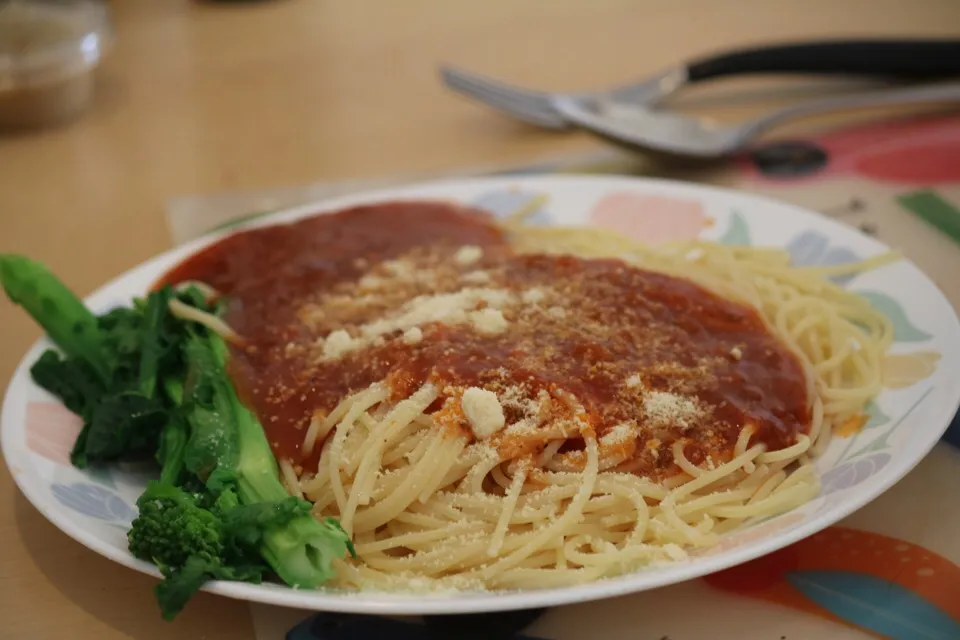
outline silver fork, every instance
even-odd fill
[[[570,125],[556,108],[556,101],[603,99],[638,105],[654,105],[686,85],[732,75],[767,73],[883,76],[907,79],[930,79],[960,75],[960,40],[875,40],[825,41],[777,45],[725,52],[683,64],[636,83],[599,92],[551,93],[525,89],[457,68],[442,65],[440,72],[442,80],[449,88],[523,121],[549,129],[567,129]]]
[[[441,79],[446,86],[460,93],[464,94],[517,119],[543,128],[559,130],[568,129],[573,126],[554,108],[554,101],[561,99],[588,100],[593,98],[606,97],[627,103],[652,106],[688,82],[688,78],[683,68],[672,69],[642,82],[603,92],[589,93],[559,93],[553,94],[526,89],[498,81],[491,78],[449,66],[441,66],[440,71]]]
[[[742,149],[752,140],[762,133],[789,121],[840,110],[903,105],[960,102],[960,83],[917,86],[812,101],[782,109],[733,126],[719,126],[708,120],[665,112],[657,112],[614,100],[604,99],[586,100],[560,97],[554,101],[555,108],[567,121],[609,140],[629,148],[656,151],[676,155],[706,158],[726,155]]]

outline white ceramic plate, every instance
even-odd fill
[[[580,586],[548,590],[427,596],[367,592],[351,593],[294,590],[275,584],[212,583],[207,590],[231,597],[307,609],[380,614],[460,613],[540,607],[605,598],[658,587],[721,570],[784,547],[829,526],[880,495],[917,464],[939,439],[960,403],[960,327],[952,307],[933,283],[909,261],[904,260],[845,281],[845,286],[869,298],[896,326],[896,342],[883,367],[891,386],[869,405],[870,422],[852,438],[836,438],[817,464],[823,488],[820,496],[801,508],[723,538],[717,546],[686,561]],[[395,199],[441,199],[477,205],[501,215],[514,210],[533,197],[547,195],[547,203],[531,220],[537,224],[598,224],[652,242],[700,237],[720,242],[786,247],[797,264],[835,264],[881,253],[886,247],[852,229],[800,208],[735,192],[679,183],[647,180],[582,177],[465,180],[430,184],[338,199],[269,216],[246,226],[286,221],[354,204]],[[105,472],[81,471],[69,466],[68,454],[80,422],[30,380],[28,368],[50,343],[41,340],[25,355],[8,389],[2,410],[2,446],[6,461],[25,496],[56,526],[89,548],[128,567],[156,575],[154,567],[129,555],[125,532],[136,514],[134,505],[148,478],[141,468],[115,468]],[[171,251],[133,269],[95,292],[86,302],[99,313],[142,294],[167,269],[218,237],[212,235]]]

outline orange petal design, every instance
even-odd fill
[[[863,427],[869,420],[869,416],[865,413],[859,413],[849,418],[842,423],[834,430],[833,435],[845,438],[855,435],[861,431]]]
[[[26,442],[30,450],[54,462],[70,465],[70,454],[73,444],[83,425],[82,419],[69,411],[62,404],[50,402],[30,402],[27,407],[26,422]]]
[[[882,362],[882,373],[884,385],[889,388],[898,389],[905,388],[925,379],[934,373],[937,364],[941,357],[940,353],[929,351],[915,352],[917,353],[887,355]]]
[[[895,538],[861,530],[834,526],[788,547],[753,561],[705,577],[704,581],[716,588],[766,601],[823,617],[843,624],[847,623],[808,599],[785,580],[786,573],[794,571],[843,571],[870,575],[893,583],[918,595],[960,621],[960,567],[949,560],[923,547]]]
[[[633,239],[649,243],[656,243],[695,239],[709,223],[700,202],[659,196],[641,195],[628,192],[621,192],[608,194],[595,204],[590,213],[590,220],[593,225],[603,228],[617,231]]]

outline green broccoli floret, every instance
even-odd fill
[[[171,485],[152,482],[138,500],[139,514],[128,533],[129,549],[133,555],[161,566],[174,567],[183,566],[189,557],[196,555],[208,560],[220,559],[225,551],[223,523],[215,514],[199,505],[198,497]]]
[[[129,550],[137,557],[155,563],[165,578],[154,590],[164,618],[171,621],[197,591],[209,580],[240,580],[259,583],[267,568],[258,551],[256,539],[249,541],[249,520],[257,518],[257,513],[246,514],[231,490],[214,499],[210,494],[190,493],[173,485],[160,482],[151,482],[138,501],[139,513],[128,533]],[[290,517],[287,513],[299,513],[300,506],[273,507],[276,520]],[[258,505],[260,511],[267,507]]]
[[[151,482],[138,501],[139,513],[128,533],[129,550],[137,557],[156,564],[165,578],[155,591],[163,616],[168,619],[175,617],[194,593],[210,580],[241,580],[259,583],[268,568],[261,554],[265,536],[274,531],[284,531],[291,522],[309,518],[310,503],[289,495],[274,501],[242,505],[233,489],[226,489],[216,497],[209,493],[190,493],[170,484]]]

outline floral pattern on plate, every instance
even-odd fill
[[[551,219],[545,206],[546,200],[544,194],[525,191],[518,189],[505,189],[486,192],[472,200],[471,205],[475,207],[489,212],[498,218],[506,218],[530,207],[534,208],[526,218],[526,223],[536,225],[549,224]]]
[[[792,264],[796,266],[828,266],[844,264],[859,261],[860,257],[849,248],[832,244],[826,235],[817,231],[806,231],[795,237],[785,247],[791,256]],[[853,279],[856,275],[844,275],[832,278],[837,282],[846,283]]]
[[[101,486],[78,482],[67,484],[54,483],[51,488],[53,495],[60,504],[82,514],[96,519],[126,527],[137,517],[137,510],[125,502],[113,492]]]
[[[26,423],[27,446],[33,452],[55,463],[66,465],[70,465],[70,454],[75,440],[83,425],[83,420],[58,402],[41,402],[33,401],[27,405]]]
[[[899,302],[887,294],[877,291],[856,291],[857,294],[866,299],[878,310],[889,318],[893,324],[895,342],[917,342],[926,341],[931,337],[929,333],[917,327],[908,316],[906,311]]]
[[[745,217],[739,211],[733,211],[730,215],[730,220],[725,233],[716,241],[722,244],[733,245],[752,245],[749,227]]]
[[[616,231],[634,240],[652,244],[696,239],[704,229],[712,225],[712,220],[706,216],[702,203],[696,200],[690,200],[654,195],[644,195],[631,192],[614,192],[602,197],[590,210],[589,221],[593,226]]]
[[[900,389],[908,387],[927,378],[934,373],[942,354],[930,351],[921,351],[907,354],[890,354],[884,357],[881,368],[884,386],[893,389]]]
[[[837,491],[855,486],[878,472],[890,462],[891,456],[886,452],[877,452],[866,456],[851,460],[831,469],[821,477],[821,496],[825,496]]]

